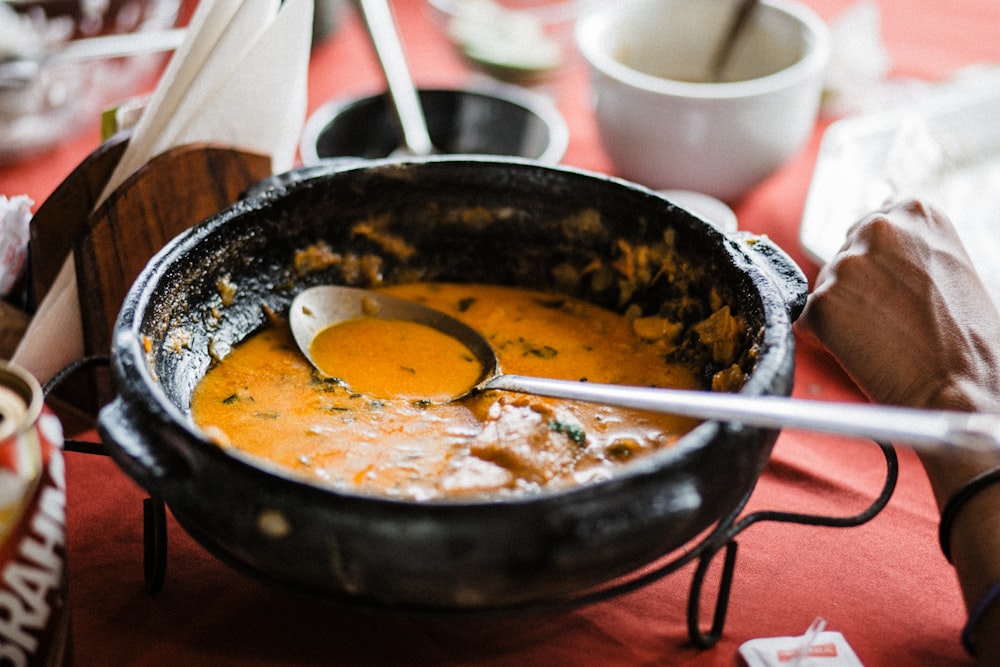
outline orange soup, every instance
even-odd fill
[[[395,398],[436,401],[448,401],[467,393],[473,388],[482,374],[482,367],[472,351],[458,340],[425,324],[409,321],[371,317],[362,317],[336,324],[318,332],[310,345],[310,353],[317,368],[328,376],[337,378],[353,391],[375,398]]]
[[[433,375],[440,364],[438,342],[402,341],[420,354],[405,363],[381,364],[381,357],[391,357],[381,335],[359,329],[330,342],[328,351],[360,362],[351,369],[353,379],[347,385],[314,370],[296,347],[286,322],[275,322],[248,338],[209,370],[193,394],[191,409],[194,420],[220,443],[338,489],[410,499],[433,499],[526,493],[604,478],[626,461],[672,444],[696,424],[689,419],[605,406],[494,391],[480,392],[452,402],[414,398],[420,390],[392,391],[404,384],[398,375]],[[698,385],[694,368],[666,361],[678,343],[681,326],[658,318],[632,319],[568,297],[501,286],[413,283],[380,290],[432,306],[466,322],[489,339],[505,372],[573,380],[648,386],[692,388]]]

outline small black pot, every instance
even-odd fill
[[[379,274],[386,283],[416,280],[486,282],[563,290],[620,310],[635,302],[648,314],[675,296],[676,286],[665,277],[629,294],[616,285],[584,278],[580,270],[598,259],[610,264],[621,254],[620,238],[633,246],[660,243],[668,233],[686,262],[703,270],[689,293],[707,303],[709,291],[718,291],[747,322],[749,379],[742,391],[748,394],[790,394],[794,362],[792,322],[804,304],[807,286],[803,275],[785,255],[762,238],[728,236],[647,189],[612,178],[518,160],[442,157],[311,168],[266,182],[249,197],[170,242],[148,265],[127,295],[115,329],[112,354],[118,397],[100,413],[99,428],[120,466],[154,496],[164,499],[185,529],[217,556],[266,580],[336,601],[403,610],[479,610],[545,602],[600,586],[672,552],[736,509],[753,487],[769,456],[778,431],[706,422],[671,447],[629,464],[610,480],[514,500],[412,502],[337,492],[246,460],[214,446],[189,419],[189,397],[216,355],[250,335],[263,322],[262,305],[282,314],[298,291],[313,284],[350,281],[337,269],[300,276],[292,265],[295,252],[321,239],[338,252],[381,258]],[[416,253],[396,257],[371,236],[352,233],[357,222],[380,221],[381,231],[406,240]],[[223,277],[237,287],[235,299],[225,305],[217,283]],[[711,312],[695,305],[692,319]]]
[[[418,94],[427,124],[428,133],[435,147],[443,153],[522,157],[548,164],[556,164],[564,155],[570,137],[565,121],[555,106],[542,96],[517,86],[496,85],[486,89],[419,89]],[[403,140],[399,124],[394,115],[388,92],[359,98],[332,100],[316,110],[307,121],[300,146],[303,163],[309,166],[330,158],[357,158],[374,159],[387,157],[402,146]]]

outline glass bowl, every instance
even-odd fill
[[[16,162],[40,153],[84,130],[97,124],[104,109],[135,94],[138,86],[149,78],[163,62],[162,53],[122,58],[42,63],[36,75],[23,85],[0,88],[0,164]],[[26,0],[15,2],[0,0],[0,61],[25,54],[57,48],[66,41],[104,35],[157,31],[172,27],[177,20],[180,0],[111,0],[97,4],[86,0],[69,0],[57,3],[45,0]]]
[[[427,0],[428,6],[450,40],[472,65],[497,79],[519,83],[548,79],[567,61],[569,52],[573,47],[573,25],[580,12],[584,0]]]

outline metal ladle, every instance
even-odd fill
[[[334,324],[366,316],[416,322],[429,326],[462,342],[478,359],[483,369],[480,379],[467,393],[492,389],[539,395],[771,428],[789,427],[865,438],[880,441],[901,442],[916,448],[950,447],[986,451],[1000,449],[1000,414],[922,410],[890,406],[813,401],[776,396],[751,396],[703,391],[623,386],[503,374],[489,342],[472,328],[440,311],[406,300],[357,288],[324,285],[306,289],[293,300],[289,315],[292,334],[301,350],[315,367],[310,348],[316,334]]]
[[[400,126],[403,138],[402,151],[414,156],[427,156],[437,152],[431,140],[419,96],[409,72],[402,47],[390,8],[386,0],[359,0],[359,5],[364,22],[385,77],[391,102]]]

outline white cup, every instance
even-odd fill
[[[631,0],[622,3],[594,5],[576,25],[576,44],[590,66],[593,103],[601,139],[618,175],[656,189],[685,189],[703,192],[732,203],[772,173],[805,145],[815,126],[830,49],[829,29],[811,10],[791,0],[762,0],[742,34],[720,81],[710,80],[711,64],[737,5],[737,0]]]

